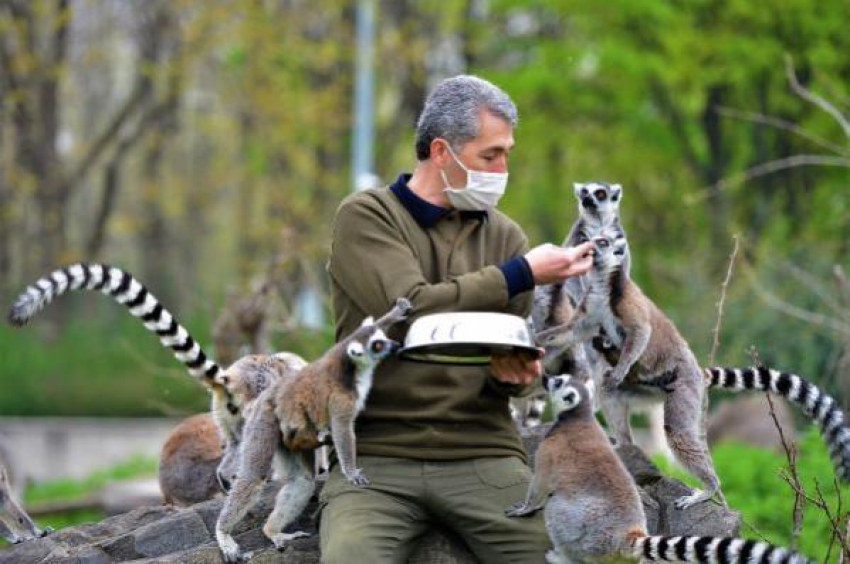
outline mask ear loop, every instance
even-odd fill
[[[470,182],[470,171],[459,159],[451,147],[448,141],[442,139],[444,142],[447,150],[455,162],[466,174],[466,185],[461,188],[454,188],[449,182],[446,173],[444,169],[440,169],[440,173],[445,185],[445,189],[454,190],[462,190],[469,186]]]

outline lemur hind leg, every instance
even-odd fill
[[[709,500],[716,495],[725,506],[726,502],[720,490],[720,484],[708,446],[703,424],[703,416],[705,388],[699,378],[681,378],[673,390],[667,395],[664,405],[664,415],[665,429],[669,445],[674,455],[684,468],[703,483],[704,490],[677,499],[674,503],[678,509],[684,509],[701,502]]]
[[[242,556],[239,547],[232,535],[233,530],[249,510],[260,498],[263,486],[271,476],[273,460],[276,454],[280,457],[281,434],[273,411],[264,400],[265,394],[258,399],[244,432],[243,441],[240,445],[238,471],[230,493],[226,499],[216,524],[216,538],[226,562],[238,562]]]
[[[273,543],[278,550],[282,550],[289,541],[296,538],[310,536],[309,533],[301,531],[285,532],[284,529],[298,518],[308,503],[315,487],[313,473],[315,464],[313,451],[294,453],[287,451],[285,455],[281,478],[283,484],[276,497],[274,508],[268,518],[263,528],[263,532]]]

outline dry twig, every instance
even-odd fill
[[[733,250],[730,256],[729,263],[726,276],[721,286],[721,292],[720,297],[717,303],[717,318],[713,333],[713,340],[712,347],[709,358],[709,365],[713,366],[715,363],[715,357],[720,344],[719,338],[727,290],[730,282],[736,257],[739,249],[739,240],[737,235],[733,237],[734,244]]]

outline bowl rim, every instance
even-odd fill
[[[447,364],[474,365],[489,364],[494,353],[525,352],[539,354],[539,350],[534,341],[531,327],[525,318],[511,313],[483,311],[458,311],[456,312],[442,312],[424,315],[414,320],[407,332],[404,344],[398,354],[404,359],[419,362]],[[478,317],[491,320],[501,317],[504,321],[524,328],[529,340],[528,344],[514,341],[510,342],[498,342],[465,338],[457,340],[441,340],[410,344],[409,339],[411,331],[417,323],[431,323],[435,326],[439,325],[440,318],[450,319],[455,317],[472,319]]]

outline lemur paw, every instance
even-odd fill
[[[362,470],[358,468],[351,472],[345,475],[347,479],[352,485],[359,486],[367,486],[370,482],[369,478],[363,474]]]
[[[623,382],[624,378],[615,376],[614,370],[608,369],[604,374],[602,380],[602,389],[609,392],[614,390]]]
[[[228,563],[234,563],[239,562],[241,557],[239,547],[233,537],[218,530],[216,533],[218,544],[223,556],[223,560]]]
[[[515,503],[505,511],[505,515],[509,517],[519,517],[531,515],[535,513],[539,509],[529,505],[524,501],[519,501]]]
[[[681,510],[686,509],[699,503],[705,502],[712,498],[712,494],[696,490],[691,495],[683,496],[674,500],[674,507]]]
[[[41,539],[42,538],[54,532],[56,530],[50,526],[46,526],[38,535]]]
[[[271,536],[270,539],[278,551],[283,551],[289,542],[298,538],[311,537],[310,533],[302,531],[295,531],[290,533],[282,533],[284,532],[277,533]]]

